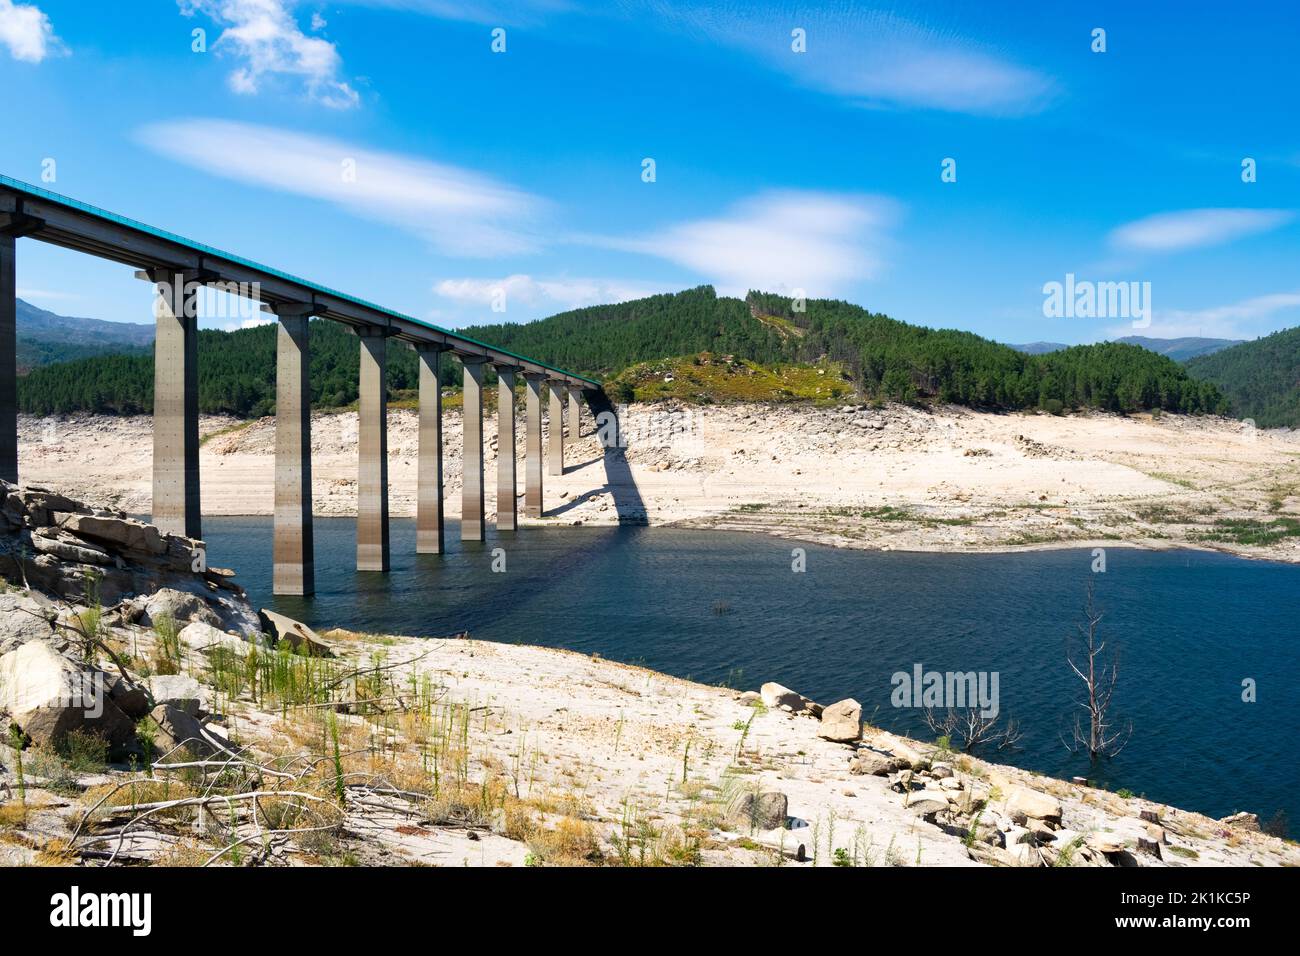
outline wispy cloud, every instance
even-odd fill
[[[1289,223],[1295,216],[1291,211],[1274,209],[1205,208],[1155,214],[1118,227],[1110,235],[1111,244],[1121,249],[1149,252],[1171,252],[1223,244],[1248,236],[1270,231]]]
[[[1196,336],[1237,339],[1249,339],[1300,322],[1300,290],[1256,296],[1234,303],[1196,310],[1156,310],[1151,327],[1144,334],[1165,338]],[[1119,326],[1107,331],[1110,337],[1119,337],[1133,334],[1132,326]]]
[[[494,25],[528,25],[540,22],[549,15],[571,11],[576,7],[568,0],[343,0],[344,3],[359,6],[389,8],[423,14],[442,19]]]
[[[1057,81],[1045,73],[1018,64],[986,45],[948,30],[917,23],[884,11],[871,11],[844,2],[830,9],[808,10],[776,5],[726,4],[716,6],[680,5],[660,0],[625,0],[624,6],[713,42],[744,51],[766,66],[780,70],[806,86],[868,106],[915,107],[970,114],[1014,116],[1040,112],[1057,93]],[[805,30],[806,53],[792,51],[792,29]]]
[[[82,294],[61,290],[48,290],[33,288],[20,288],[15,291],[18,298],[31,302],[49,301],[54,302],[80,300],[85,298]]]
[[[682,223],[639,238],[585,237],[585,241],[613,248],[655,256],[683,266],[718,286],[725,293],[743,293],[750,288],[791,292],[801,290],[809,296],[836,295],[851,283],[877,276],[882,268],[881,254],[898,211],[897,203],[880,196],[773,190],[738,203],[724,216]]]
[[[616,279],[567,277],[539,278],[524,274],[515,274],[500,278],[459,278],[440,281],[433,290],[440,296],[461,304],[489,307],[501,301],[508,311],[518,304],[530,310],[564,311],[585,306],[627,301],[647,297],[679,286],[652,285],[642,282]]]
[[[35,5],[17,4],[10,0],[0,0],[0,42],[14,59],[26,62],[39,63],[49,56],[63,50],[62,43],[55,34],[48,16]]]
[[[450,255],[475,257],[532,252],[538,247],[537,233],[527,230],[547,205],[542,199],[468,169],[263,126],[222,120],[192,119],[152,124],[138,131],[137,140],[156,152],[220,177],[330,202],[358,216],[391,224],[429,240],[439,251]]]
[[[266,76],[285,75],[301,77],[311,98],[331,108],[344,109],[356,106],[360,99],[352,86],[339,78],[342,62],[336,47],[326,39],[305,35],[290,11],[287,0],[178,0],[181,12],[188,17],[200,12],[224,28],[213,49],[229,51],[243,63],[229,75],[228,83],[235,93],[249,95],[258,93]]]

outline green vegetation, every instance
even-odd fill
[[[677,398],[692,401],[839,401],[856,394],[873,401],[940,402],[994,409],[1043,408],[1057,414],[1076,407],[1128,412],[1156,408],[1185,413],[1224,412],[1228,404],[1214,384],[1192,379],[1179,364],[1140,347],[1116,343],[1073,347],[1042,355],[1029,355],[970,333],[913,326],[842,301],[810,300],[802,312],[788,298],[752,291],[746,300],[717,296],[709,285],[631,302],[575,310],[530,323],[466,328],[466,335],[608,383],[615,400]],[[20,381],[19,405],[26,413],[59,414],[91,410],[138,414],[152,409],[152,356],[114,355],[38,368]],[[200,410],[249,417],[269,414],[274,408],[275,327],[269,325],[232,332],[202,331],[199,346]],[[345,407],[356,400],[358,349],[356,340],[335,324],[318,321],[312,324],[312,401],[319,407]],[[415,356],[395,343],[389,350],[389,389],[398,401],[417,387]],[[459,367],[447,361],[443,383],[459,382]]]
[[[1185,363],[1187,370],[1193,377],[1216,385],[1228,399],[1233,415],[1254,420],[1259,427],[1300,427],[1300,332],[1298,327],[1286,330],[1209,355],[1197,357]]]
[[[1219,518],[1208,531],[1187,535],[1190,539],[1211,542],[1218,542],[1265,547],[1274,545],[1288,538],[1300,537],[1300,518],[1282,516],[1270,521],[1248,518]]]

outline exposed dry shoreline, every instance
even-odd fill
[[[566,475],[545,480],[547,524],[640,522],[760,532],[834,546],[888,550],[981,551],[1083,546],[1198,547],[1284,561],[1300,561],[1300,534],[1267,534],[1300,517],[1300,434],[1253,430],[1233,420],[1176,416],[985,414],[952,407],[930,412],[905,407],[711,406],[637,405],[625,414],[626,466],[608,467],[588,416],[580,441],[568,443]],[[66,419],[24,417],[19,424],[22,480],[147,515],[150,505],[151,420],[147,417],[78,416]],[[269,515],[273,508],[274,421],[204,418],[202,509],[212,515]],[[356,414],[315,415],[313,463],[315,512],[322,515],[354,515],[356,492]],[[414,513],[417,446],[416,416],[409,410],[393,409],[389,421],[391,514],[404,517]],[[448,516],[458,516],[461,475],[459,414],[445,417],[445,477]],[[495,472],[496,420],[486,421],[486,468]],[[523,489],[523,448],[520,428],[518,489]]]

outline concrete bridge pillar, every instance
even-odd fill
[[[0,232],[0,478],[15,484],[18,479],[17,428],[16,336],[16,241],[13,235]]]
[[[387,407],[386,382],[386,341],[390,333],[387,328],[359,326],[353,329],[360,342],[358,442],[357,570],[387,572],[390,567],[390,553],[386,419]]]
[[[580,393],[578,387],[570,386],[568,390],[568,438],[570,442],[575,442],[580,438],[581,430],[581,416]]]
[[[498,378],[498,468],[496,502],[496,526],[499,531],[513,531],[517,529],[517,505],[515,402],[514,389],[518,367],[505,365],[495,365]]]
[[[542,386],[546,379],[544,374],[526,373],[526,470],[525,515],[531,518],[541,518],[543,513],[543,459],[542,436]]]
[[[156,324],[153,443],[152,522],[163,531],[201,540],[198,396],[198,331],[197,324],[198,298],[202,277],[196,272],[177,269],[159,268],[140,274],[155,284],[154,312]]]
[[[564,475],[564,443],[563,424],[565,400],[567,389],[563,383],[551,381],[549,385],[549,474],[555,476]]]
[[[483,402],[482,393],[485,358],[481,356],[458,354],[464,368],[463,403],[463,444],[462,541],[485,541],[484,500],[483,429]]]
[[[417,554],[441,554],[444,549],[444,530],[442,430],[442,406],[440,373],[441,355],[446,349],[441,345],[416,345],[419,369],[419,439],[417,489],[416,546]]]
[[[310,317],[320,311],[313,306],[302,304],[283,304],[270,309],[279,319],[277,333],[276,428],[273,559],[273,594],[304,596],[314,594],[314,549],[312,503],[311,420],[309,325]]]

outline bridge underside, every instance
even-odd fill
[[[498,530],[516,530],[514,383],[519,373],[526,379],[526,516],[542,516],[542,383],[550,388],[550,474],[562,474],[565,397],[571,441],[579,435],[581,412],[578,397],[601,394],[599,383],[229,254],[0,176],[0,478],[17,483],[16,288],[17,238],[28,237],[128,265],[154,286],[155,348],[153,519],[164,530],[202,541],[198,425],[198,293],[206,286],[247,296],[277,318],[277,386],[273,588],[276,594],[309,595],[315,590],[312,519],[309,321],[315,316],[346,324],[359,340],[357,570],[387,572],[390,565],[386,415],[386,351],[391,338],[419,353],[419,447],[416,551],[439,554],[444,548],[441,374],[441,353],[450,352],[463,364],[465,375],[462,537],[482,541],[485,531],[482,402],[484,368],[493,365],[498,378],[499,466],[496,497]]]

